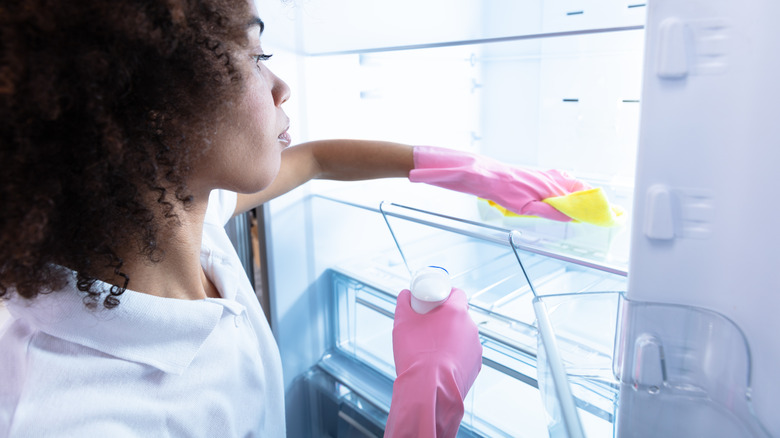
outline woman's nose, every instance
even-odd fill
[[[286,102],[289,99],[291,91],[289,87],[285,82],[274,74],[274,83],[272,91],[274,97],[275,105],[279,106]]]

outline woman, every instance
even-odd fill
[[[0,178],[0,293],[15,318],[0,336],[0,436],[284,436],[283,392],[279,354],[271,333],[222,227],[231,216],[252,208],[313,178],[358,179],[401,176],[491,198],[518,212],[569,220],[539,200],[584,188],[582,184],[558,172],[531,172],[506,167],[484,158],[435,148],[419,148],[384,142],[335,140],[314,142],[289,148],[288,119],[282,108],[291,90],[266,68],[260,38],[264,25],[253,5],[245,0],[89,1],[14,0],[0,5],[0,162],[4,163]],[[462,292],[456,291],[444,306],[423,317],[410,311],[407,291],[399,296],[394,344],[398,374],[387,431],[395,436],[453,436],[463,413],[462,401],[480,369],[481,347]],[[420,330],[443,338],[436,355],[419,337]]]

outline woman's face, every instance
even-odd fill
[[[190,186],[192,190],[221,188],[243,193],[257,192],[268,186],[276,176],[279,170],[282,150],[289,145],[291,140],[287,132],[289,121],[281,106],[289,98],[290,90],[286,83],[276,76],[264,65],[263,50],[260,43],[262,22],[257,18],[248,25],[249,44],[239,50],[231,61],[241,73],[243,92],[234,102],[227,104],[224,112],[218,116],[219,121],[216,125],[210,148],[194,165]]]

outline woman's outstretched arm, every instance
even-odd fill
[[[282,152],[281,164],[279,174],[269,186],[260,192],[249,194],[239,194],[235,215],[249,210],[290,191],[312,179],[327,179],[349,181],[393,177],[408,177],[409,173],[414,167],[413,150],[411,146],[391,142],[362,140],[340,140],[313,141],[290,147]]]

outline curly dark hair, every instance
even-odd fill
[[[89,306],[96,306],[103,296],[94,283],[111,271],[114,285],[102,301],[107,308],[116,306],[130,279],[122,270],[121,249],[131,248],[154,262],[162,257],[164,249],[159,240],[160,217],[176,222],[176,208],[186,208],[191,201],[186,182],[190,164],[208,145],[206,122],[219,116],[220,102],[228,102],[241,91],[242,78],[230,59],[237,48],[247,44],[247,27],[252,15],[248,0],[4,0],[0,5],[0,245],[0,299],[13,292],[27,299],[62,288],[76,271],[76,283]],[[147,202],[151,192],[158,203]]]

